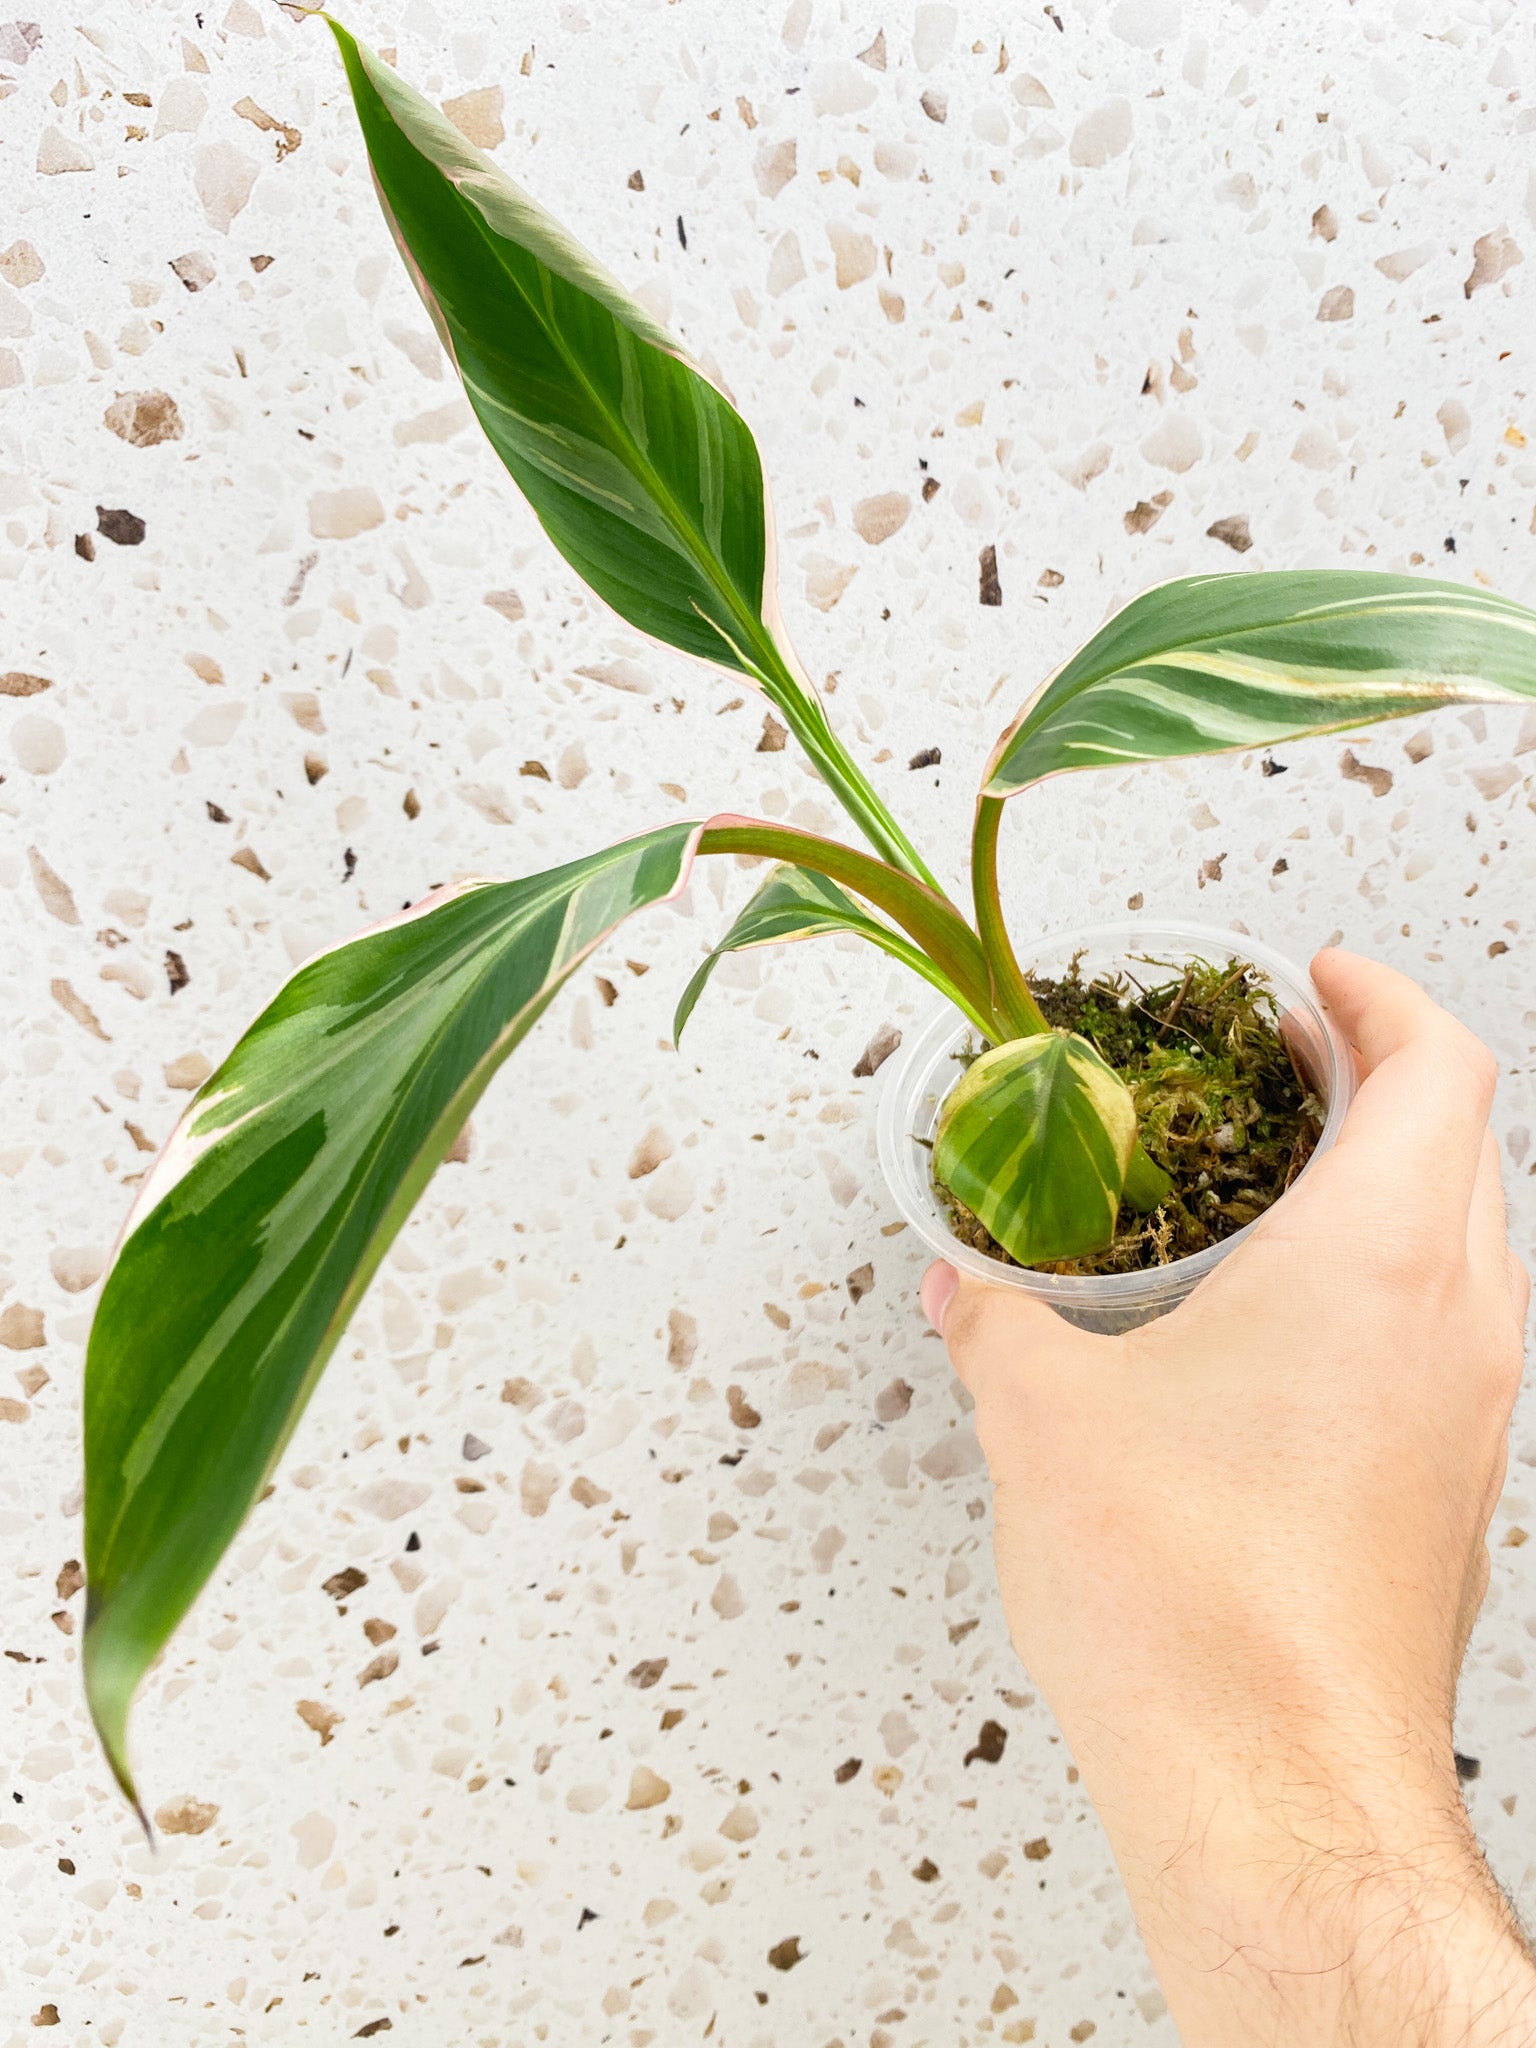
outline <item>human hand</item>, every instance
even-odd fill
[[[1014,1644],[1059,1720],[1115,1849],[1185,2042],[1536,2042],[1536,1971],[1476,1846],[1459,1794],[1450,1736],[1456,1677],[1489,1574],[1485,1534],[1502,1485],[1530,1283],[1508,1247],[1496,1146],[1487,1124],[1497,1068],[1481,1044],[1400,974],[1332,950],[1313,962],[1315,983],[1358,1053],[1363,1081],[1337,1143],[1175,1313],[1120,1338],[1087,1335],[1036,1302],[931,1267],[921,1297],[970,1393],[993,1480],[999,1583]]]

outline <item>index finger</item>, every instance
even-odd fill
[[[1496,1062],[1483,1044],[1409,978],[1385,966],[1337,949],[1326,949],[1312,963],[1313,979],[1339,1026],[1359,1051],[1364,1079],[1339,1136],[1339,1150],[1366,1169],[1382,1201],[1399,1207],[1406,1198],[1443,1221],[1464,1227],[1475,1183],[1497,1075]]]

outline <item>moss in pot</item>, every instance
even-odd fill
[[[835,727],[790,643],[775,589],[772,515],[757,445],[734,406],[649,313],[431,105],[332,20],[387,222],[496,453],[575,574],[633,629],[765,696],[764,750],[796,740],[870,850],[774,822],[725,814],[675,822],[518,880],[455,882],[311,960],[284,985],[207,1081],[141,1185],[103,1289],[89,1343],[85,1402],[87,1622],[82,1654],[89,1704],[120,1785],[132,1795],[126,1725],[133,1694],[258,1500],[382,1256],[496,1072],[582,964],[631,913],[679,894],[699,857],[775,863],[682,993],[676,1038],[722,953],[838,932],[864,937],[938,990],[945,1012],[903,1056],[933,1055],[916,1096],[886,1087],[880,1145],[899,1201],[934,1243],[1085,1318],[1157,1314],[1242,1236],[1242,1210],[1305,1169],[1305,1090],[1292,1100],[1246,964],[1264,973],[1330,1140],[1350,1088],[1348,1059],[1302,975],[1254,941],[1171,926],[1077,935],[1021,967],[1000,902],[996,852],[1005,804],[1049,775],[1264,746],[1460,702],[1536,699],[1536,614],[1487,591],[1375,572],[1309,571],[1186,578],[1136,597],[1040,688],[997,744],[983,773],[968,852],[969,891],[944,888],[963,860],[928,865]],[[1009,1266],[959,1241],[940,1208],[925,1151],[967,1033],[981,1046],[940,1147],[946,1183],[1017,1263]],[[1120,1014],[1107,971],[1152,1000],[1153,1026]],[[1171,1255],[1143,1269],[1094,1271],[1145,1252]],[[986,550],[983,601],[1000,595],[992,549]],[[1246,1149],[1243,1187],[1221,1189]]]

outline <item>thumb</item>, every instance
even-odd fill
[[[989,1285],[962,1273],[942,1260],[926,1271],[918,1293],[926,1315],[943,1339],[956,1374],[974,1396],[982,1381],[1000,1374],[1018,1384],[1037,1371],[1055,1372],[1109,1341],[1077,1329],[1040,1300],[1018,1290]]]

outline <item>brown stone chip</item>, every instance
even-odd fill
[[[913,1869],[911,1874],[916,1881],[926,1884],[934,1882],[940,1874],[938,1866],[929,1858],[925,1856]]]
[[[1253,545],[1247,515],[1232,515],[1214,521],[1206,530],[1207,536],[1222,542],[1240,554],[1248,551]]]
[[[169,265],[186,290],[192,293],[199,292],[213,282],[216,274],[214,266],[209,256],[203,251],[192,251],[170,261]]]
[[[240,117],[250,122],[259,129],[276,134],[276,154],[278,162],[301,146],[302,135],[300,130],[275,118],[264,110],[248,95],[234,104],[233,111]]]
[[[649,1689],[658,1683],[668,1666],[669,1658],[662,1656],[643,1660],[634,1665],[626,1675],[627,1682],[641,1690]]]
[[[1345,779],[1361,782],[1368,786],[1375,797],[1383,797],[1391,791],[1394,779],[1391,771],[1383,767],[1363,763],[1357,758],[1352,749],[1346,748],[1340,761],[1340,771]]]
[[[531,758],[524,761],[519,768],[519,775],[526,778],[543,780],[547,783],[551,781],[549,772],[542,762]]]
[[[266,881],[272,879],[254,848],[247,845],[239,848],[231,857],[231,864],[239,866],[259,879]]]
[[[760,1413],[748,1402],[741,1387],[732,1384],[727,1391],[727,1403],[731,1422],[738,1429],[748,1430],[757,1428],[761,1421]]]
[[[56,1598],[67,1601],[83,1588],[85,1581],[83,1570],[79,1560],[69,1559],[61,1568],[56,1579]]]
[[[883,1423],[891,1423],[903,1419],[909,1412],[913,1391],[909,1383],[898,1377],[886,1386],[875,1398],[874,1409],[877,1420]]]
[[[668,1314],[668,1341],[667,1356],[669,1364],[680,1370],[685,1370],[692,1364],[697,1348],[697,1323],[693,1315],[675,1308]]]
[[[644,1810],[663,1804],[670,1798],[672,1789],[669,1783],[644,1764],[636,1766],[632,1774],[626,1809],[631,1811]]]
[[[206,1832],[216,1820],[220,1809],[217,1804],[200,1801],[188,1794],[161,1806],[154,1815],[155,1824],[164,1834],[196,1836]]]
[[[908,765],[910,772],[941,764],[942,753],[940,748],[935,745],[918,750],[910,759]]]
[[[357,1683],[360,1688],[391,1676],[397,1668],[399,1660],[398,1651],[384,1650],[374,1657],[359,1675]]]
[[[118,546],[137,546],[143,542],[147,531],[144,519],[123,508],[107,508],[97,505],[98,522],[97,531]]]
[[[869,1041],[852,1070],[853,1076],[863,1078],[872,1076],[885,1061],[898,1049],[902,1042],[902,1032],[896,1027],[887,1023],[881,1025]]]
[[[54,687],[51,680],[35,674],[21,671],[11,671],[0,674],[0,696],[23,698],[39,694]]]
[[[1331,288],[1322,295],[1316,317],[1321,323],[1350,321],[1354,315],[1354,294],[1351,286],[1339,285]]]
[[[386,2016],[370,2021],[356,2031],[352,2038],[357,2039],[367,2039],[383,2032],[392,2030],[392,2020]]]
[[[373,1647],[380,1647],[395,1636],[398,1632],[395,1625],[379,1617],[371,1617],[363,1622],[362,1627],[366,1638]]]
[[[787,739],[787,728],[770,713],[765,714],[761,736],[757,744],[756,751],[762,753],[774,753],[784,750]]]
[[[923,111],[930,120],[941,125],[947,121],[947,96],[931,88],[920,95],[920,104]]]
[[[344,1717],[320,1701],[302,1699],[296,1703],[296,1711],[303,1722],[313,1731],[319,1735],[322,1748],[328,1745],[336,1728]]]
[[[67,885],[46,860],[39,849],[34,846],[28,848],[28,859],[37,893],[46,910],[59,921],[69,925],[79,925],[81,921],[71,892]]]
[[[368,1583],[368,1575],[357,1567],[349,1566],[336,1572],[323,1582],[322,1590],[338,1602],[345,1600],[354,1592],[360,1589]]]
[[[184,437],[184,424],[174,399],[162,391],[120,393],[106,409],[103,424],[131,446],[148,447]]]
[[[14,1301],[0,1313],[0,1346],[16,1351],[40,1348],[45,1344],[45,1328],[43,1311]]]
[[[798,1937],[792,1936],[774,1945],[767,1953],[767,1959],[771,1966],[786,1973],[804,1959]]]
[[[1027,1860],[1042,1861],[1051,1855],[1051,1846],[1048,1838],[1040,1837],[1025,1843],[1023,1852]]]
[[[996,548],[994,544],[988,544],[981,549],[979,559],[979,600],[981,605],[996,607],[1002,605],[1002,596],[998,574]]]
[[[840,1785],[848,1783],[857,1776],[862,1767],[862,1758],[850,1757],[836,1767],[833,1774],[835,1782]]]
[[[1474,244],[1474,266],[1464,283],[1464,296],[1469,299],[1482,286],[1496,282],[1511,268],[1523,262],[1523,253],[1503,226],[1493,232],[1478,238]]]
[[[874,1270],[871,1262],[867,1262],[849,1272],[845,1282],[851,1300],[855,1304],[874,1288]]]
[[[967,1768],[973,1761],[981,1761],[988,1764],[996,1764],[1002,1758],[1008,1739],[1008,1731],[995,1720],[988,1719],[983,1723],[975,1745],[964,1756],[964,1764]]]
[[[76,1022],[95,1037],[105,1042],[110,1042],[110,1035],[104,1030],[94,1012],[74,990],[66,978],[55,978],[50,983],[50,991],[56,1003]]]

